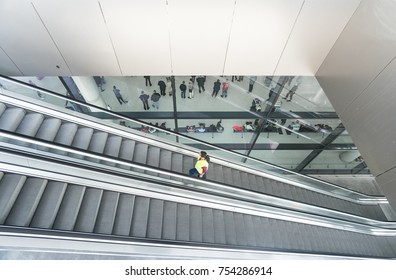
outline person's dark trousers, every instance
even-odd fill
[[[117,97],[117,101],[118,100],[120,104],[125,103],[126,103],[123,99],[122,97]]]
[[[189,170],[189,175],[195,177],[199,177],[200,174],[199,173],[197,169],[195,168]],[[206,173],[205,173],[202,178],[206,179]]]
[[[143,101],[144,109],[145,110],[149,110],[149,108],[148,101]]]
[[[201,87],[203,92],[204,90],[205,92],[205,89],[203,85],[199,85],[199,93],[201,93]]]
[[[252,92],[253,88],[253,84],[249,84],[249,92]]]
[[[212,97],[215,96],[213,97],[217,97],[219,90],[214,90],[212,94]]]
[[[165,90],[165,88],[160,88],[160,93],[163,97],[164,96],[166,95]]]
[[[185,91],[181,91],[181,98],[185,99],[186,97],[186,92]]]
[[[151,87],[152,85],[150,78],[148,77],[149,78],[145,78],[146,86],[148,86],[148,83]]]

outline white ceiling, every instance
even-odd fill
[[[186,75],[195,74],[218,75],[314,75],[358,6],[361,0],[171,0],[0,0],[0,74],[14,76],[20,75],[49,76],[69,75],[74,76],[95,75],[118,76],[141,75]]]

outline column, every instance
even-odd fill
[[[72,78],[77,86],[82,96],[83,96],[87,103],[100,107],[101,107],[106,109],[107,107],[105,102],[101,94],[99,89],[94,80],[93,77],[77,76],[73,76]]]

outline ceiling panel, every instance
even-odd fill
[[[73,75],[92,75],[96,74],[109,75],[121,75],[113,48],[105,24],[98,1],[90,0],[81,1],[79,0],[57,1],[39,0],[33,0],[33,4],[58,47],[66,61]]]
[[[283,75],[286,73],[290,75],[314,75],[318,69],[352,15],[360,3],[360,0],[306,0],[284,51],[279,64],[274,75]]]
[[[173,69],[175,75],[180,75],[199,74],[216,75],[221,74],[223,71],[228,39],[230,31],[235,0],[201,0],[197,1],[175,0],[169,0],[169,18],[171,45]]]
[[[0,74],[2,75],[17,76],[24,75],[21,72],[7,55],[1,47],[1,45],[0,46]]]
[[[114,45],[123,75],[154,75],[171,74],[171,69],[169,43],[168,22],[166,0],[104,0],[100,1]]]
[[[29,1],[1,0],[0,5],[0,17],[1,21],[0,28],[1,47],[21,71],[23,75],[41,76],[50,75],[71,74],[62,57],[47,32],[35,10]],[[15,74],[13,71],[9,75]],[[59,68],[56,67],[58,64]]]
[[[303,1],[301,0],[265,0],[261,1],[251,0],[245,0],[243,1],[237,1],[226,62],[225,75],[235,74],[248,75],[254,74],[261,75],[269,75],[273,74],[283,49],[286,43]]]

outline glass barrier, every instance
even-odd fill
[[[5,77],[1,77],[0,81],[4,89],[3,94],[20,98],[15,93],[21,94],[23,99],[39,100],[43,104],[37,93],[46,93],[45,102],[56,105],[59,111],[78,116],[80,113],[70,113],[75,111],[82,112],[90,116],[90,120],[110,124],[125,131],[136,133],[141,137],[151,138],[153,136],[159,137],[171,144],[176,142],[192,148],[194,151],[205,150],[211,155],[261,171],[280,176],[298,184],[310,185],[314,188],[329,189],[335,189],[334,185],[304,176],[288,170],[286,168],[294,167],[297,162],[287,162],[287,153],[276,148],[280,141],[275,141],[273,136],[280,133],[261,133],[257,143],[269,145],[270,149],[263,151],[251,151],[254,158],[245,156],[251,146],[252,134],[245,129],[240,132],[236,132],[228,126],[237,123],[245,119],[205,119],[205,128],[222,120],[223,132],[199,132],[200,120],[192,119],[179,120],[179,133],[174,132],[175,126],[174,121],[144,118],[144,113],[141,118],[146,122],[130,118],[127,112],[118,113],[74,100],[62,95],[44,90],[39,90]],[[301,144],[318,144],[320,139],[324,137],[323,133],[318,133],[316,140],[310,133],[308,137],[303,132],[299,133],[293,131],[290,135],[282,135],[283,139],[298,138]],[[249,94],[249,88],[243,93],[249,96],[255,94],[255,89],[260,90],[259,82]],[[265,163],[271,156],[279,166]],[[187,127],[195,124],[195,132],[188,132]],[[229,141],[220,140],[216,138],[220,133]],[[231,93],[222,99],[224,103],[231,99]],[[300,152],[300,159],[307,155],[307,151]],[[264,81],[261,88],[269,90]],[[207,90],[200,93],[208,95],[209,85]],[[197,102],[191,102],[191,106],[196,106]],[[297,152],[287,152],[290,154],[294,153],[297,157]],[[252,97],[248,97],[249,101],[250,104]],[[160,126],[165,122],[165,127]],[[285,131],[285,125],[281,128]],[[222,98],[217,95],[217,99]],[[209,94],[208,99],[212,98]]]

